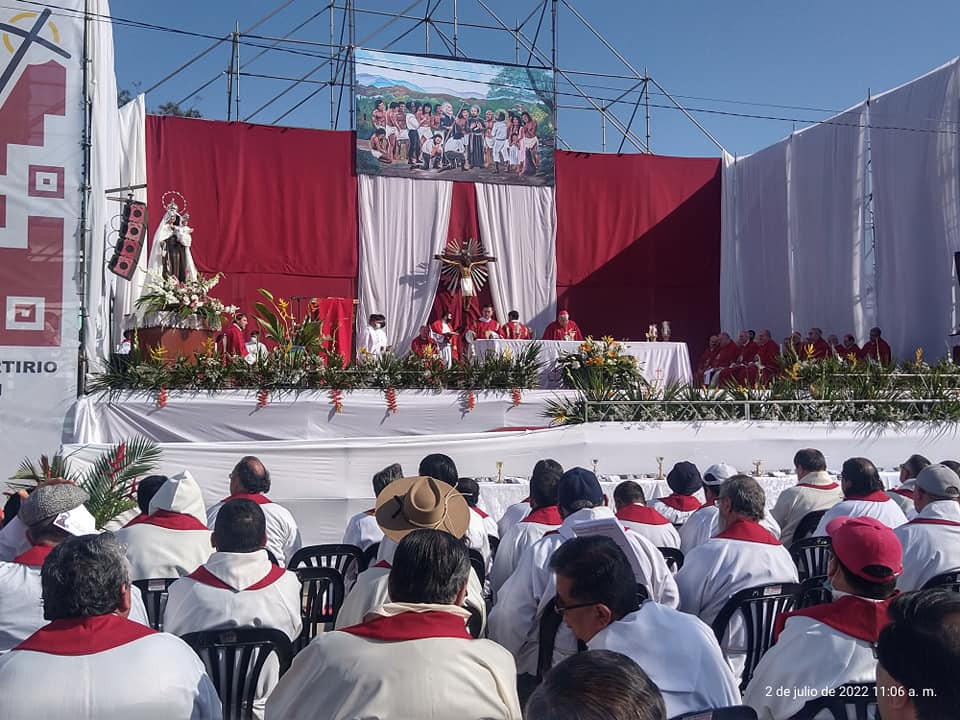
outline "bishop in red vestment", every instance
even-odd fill
[[[431,330],[429,326],[425,325],[420,328],[419,335],[412,340],[411,347],[412,352],[421,357],[428,355],[439,356],[439,347],[435,340],[431,337]]]
[[[879,327],[875,327],[870,330],[870,340],[862,347],[860,356],[862,360],[870,360],[874,362],[878,362],[883,365],[889,365],[892,359],[892,355],[890,347],[881,337],[881,331]]]
[[[545,330],[543,340],[564,341],[572,340],[581,342],[584,338],[576,322],[570,319],[569,314],[566,310],[562,310],[558,315],[557,320],[549,324]]]

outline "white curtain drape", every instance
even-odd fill
[[[859,338],[865,338],[873,319],[862,304],[863,273],[864,205],[866,194],[866,102],[821,123],[794,133],[789,141],[787,184],[792,326],[805,334],[810,327],[820,327],[827,333],[842,335],[851,331]]]
[[[534,330],[539,338],[549,323],[555,319],[557,299],[556,286],[556,209],[554,188],[476,183],[475,188],[481,237],[486,251],[498,259],[489,265],[491,294],[499,322],[506,322],[509,310],[517,310],[522,321]]]
[[[443,181],[423,182],[409,179],[359,175],[358,180],[358,200],[360,219],[359,288],[360,305],[357,325],[362,329],[370,313],[383,313],[387,319],[386,333],[397,354],[406,354],[420,326],[427,322],[439,281],[440,263],[433,259],[445,246],[449,225],[452,183]]]
[[[955,328],[956,282],[953,278],[953,252],[960,250],[960,229],[958,225],[958,150],[957,123],[960,118],[960,60],[956,59],[922,77],[874,98],[871,104],[871,147],[877,275],[877,321],[895,356],[909,359],[920,346],[930,358],[944,355],[946,338]]]
[[[111,229],[112,218],[120,212],[120,204],[107,200],[105,190],[118,186],[120,159],[120,145],[119,114],[116,103],[117,96],[112,25],[104,22],[89,23],[89,52],[91,57],[88,91],[92,106],[90,131],[91,147],[90,187],[87,204],[86,269],[85,303],[86,309],[86,330],[84,351],[91,370],[97,370],[109,357],[112,350],[110,300],[116,277],[106,270],[108,243],[117,236]],[[109,0],[91,0],[88,10],[96,17],[110,17]]]
[[[146,155],[145,97],[142,93],[119,110],[119,142],[121,149],[118,187],[146,184],[147,180]],[[135,311],[135,303],[141,292],[146,279],[148,248],[144,246],[135,272],[130,281],[117,278],[114,311],[114,336],[119,341],[128,319]],[[146,188],[133,191],[134,200],[146,202]],[[163,212],[162,208],[154,208],[153,218],[162,217]],[[144,234],[144,243],[149,235],[149,227]],[[127,192],[117,193],[126,197]]]

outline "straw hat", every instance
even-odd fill
[[[398,542],[409,533],[418,529],[433,529],[445,531],[458,538],[463,537],[469,527],[470,511],[465,499],[456,488],[429,477],[408,477],[398,479],[384,488],[377,497],[375,509],[376,521],[386,536]]]

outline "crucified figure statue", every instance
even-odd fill
[[[435,255],[434,259],[440,261],[442,265],[441,273],[447,277],[448,290],[452,292],[459,286],[465,309],[468,305],[469,299],[477,294],[487,280],[488,272],[487,265],[491,262],[495,262],[497,258],[486,255],[482,245],[477,241],[472,239],[463,244],[455,239],[448,243],[443,253]]]

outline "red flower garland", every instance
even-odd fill
[[[263,408],[268,404],[270,392],[266,389],[258,391],[257,398],[257,404],[258,408]]]
[[[476,405],[476,397],[474,391],[471,389],[467,391],[465,406],[466,404],[466,411],[469,412],[475,409]]]
[[[167,406],[168,397],[168,393],[166,388],[161,387],[158,394],[157,401],[157,406],[160,410]]]
[[[335,413],[341,413],[343,408],[343,394],[341,390],[337,389],[332,389],[329,393],[330,399],[335,409]]]
[[[389,413],[396,414],[398,410],[396,391],[393,387],[390,387],[385,390],[385,395],[387,407]]]
[[[510,398],[513,402],[513,407],[517,407],[520,403],[524,396],[520,394],[520,388],[515,388],[510,391]]]

